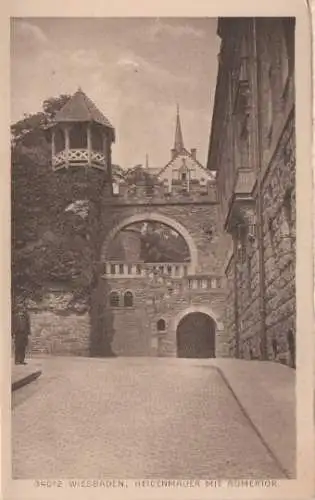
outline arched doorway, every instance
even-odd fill
[[[211,358],[215,357],[215,321],[207,314],[200,312],[192,312],[183,317],[179,323],[176,331],[177,347],[177,356],[183,358]]]

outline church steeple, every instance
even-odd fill
[[[176,153],[181,153],[184,148],[183,138],[182,134],[180,118],[179,110],[179,106],[177,103],[177,108],[176,125],[175,136],[174,147],[174,151],[176,151]]]

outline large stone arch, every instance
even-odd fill
[[[221,348],[220,344],[221,340],[221,336],[224,330],[224,325],[219,319],[219,315],[215,310],[208,306],[202,305],[192,305],[177,313],[172,319],[170,325],[170,334],[174,341],[174,345],[176,345],[177,330],[179,325],[184,318],[190,314],[195,313],[201,313],[206,315],[213,320],[215,324],[215,328],[216,340],[215,345],[216,357],[221,354]]]
[[[108,234],[102,246],[101,255],[101,259],[104,263],[108,257],[108,251],[110,242],[114,239],[118,232],[128,225],[138,222],[145,221],[153,221],[165,224],[177,231],[185,240],[188,246],[191,260],[188,267],[189,273],[194,274],[197,268],[198,258],[198,254],[197,247],[192,237],[186,228],[175,220],[157,212],[149,212],[149,211],[133,215],[125,218],[112,228]]]
[[[207,315],[211,317],[214,321],[216,325],[217,330],[220,331],[224,329],[223,323],[219,320],[218,314],[211,308],[207,306],[202,305],[200,306],[196,305],[192,305],[178,313],[173,319],[172,322],[172,330],[176,331],[178,325],[182,319],[186,316],[191,313],[199,312]]]

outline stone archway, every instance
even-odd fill
[[[215,336],[216,324],[212,317],[202,312],[190,312],[181,319],[177,327],[176,334],[177,352],[177,356],[183,358],[211,358],[215,357]]]
[[[193,274],[196,271],[198,258],[197,251],[197,247],[192,237],[186,228],[180,224],[175,220],[158,213],[159,212],[143,212],[126,218],[116,225],[109,233],[102,247],[101,255],[101,259],[104,263],[108,257],[108,251],[110,243],[123,228],[137,222],[146,221],[153,221],[162,223],[170,227],[179,233],[188,245],[191,260],[188,267],[188,271]]]

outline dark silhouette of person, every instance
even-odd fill
[[[26,307],[22,306],[17,309],[14,313],[13,330],[14,339],[15,343],[15,364],[26,364],[25,361],[26,348],[28,344],[28,340],[30,333],[30,322],[28,313]]]
[[[272,340],[272,346],[274,357],[274,359],[277,359],[278,355],[278,344],[276,339],[274,337]]]
[[[287,333],[287,338],[290,355],[290,365],[292,368],[296,368],[295,355],[296,357],[295,348],[295,338],[293,332],[294,331],[290,328]]]

